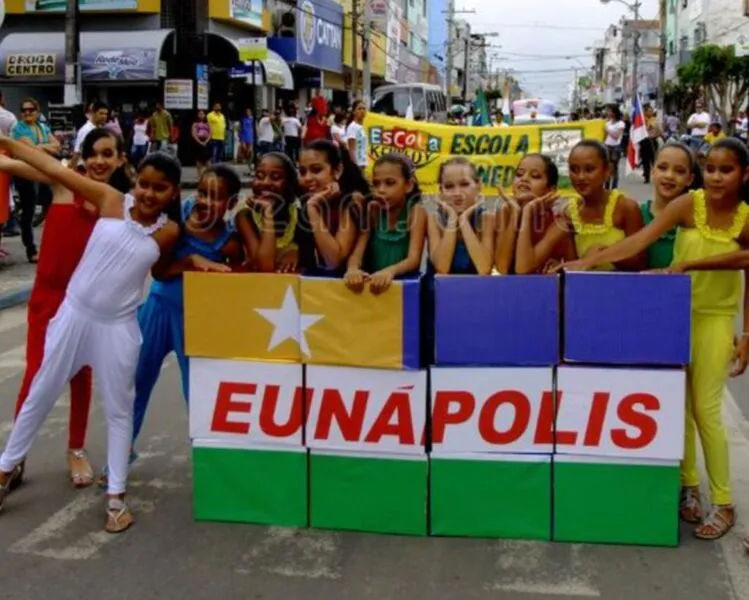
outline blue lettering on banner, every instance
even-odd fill
[[[297,29],[297,63],[318,69],[342,73],[343,25],[343,8],[332,0],[302,0],[299,5],[299,15]]]

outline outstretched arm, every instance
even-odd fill
[[[38,171],[52,182],[59,184],[86,200],[95,206],[103,217],[122,218],[122,208],[123,194],[107,184],[96,181],[78,173],[74,170],[66,167],[60,162],[45,152],[10,138],[0,136],[0,146],[6,149],[15,157]]]

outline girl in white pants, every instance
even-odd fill
[[[151,154],[141,163],[133,195],[125,195],[106,184],[83,176],[65,167],[45,152],[0,136],[0,147],[99,208],[100,216],[81,260],[68,286],[65,299],[48,327],[42,364],[31,386],[28,398],[17,418],[4,452],[0,458],[0,509],[13,481],[16,466],[24,460],[39,430],[65,385],[85,364],[93,367],[101,390],[108,433],[108,465],[109,475],[106,532],[114,533],[124,531],[134,522],[124,500],[132,435],[134,391],[134,378],[141,342],[136,313],[149,269],[162,257],[168,261],[179,236],[179,225],[169,220],[167,214],[179,214],[179,188],[181,169],[177,159],[161,153]]]

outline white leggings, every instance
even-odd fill
[[[8,473],[25,459],[40,428],[63,390],[75,373],[87,365],[92,367],[102,396],[108,435],[108,493],[112,495],[125,493],[126,488],[129,458],[132,440],[135,371],[142,339],[135,315],[117,320],[105,320],[83,309],[67,297],[47,328],[43,362],[31,385],[29,394],[16,420],[5,449],[0,459],[0,471]]]

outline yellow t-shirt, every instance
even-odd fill
[[[709,133],[705,135],[704,142],[710,144],[712,144],[718,141],[726,138],[725,133],[721,131],[717,134]]]
[[[211,135],[211,140],[217,141],[221,141],[225,140],[226,132],[226,118],[222,113],[218,113],[214,111],[210,111],[207,116],[206,119],[210,129]]]
[[[678,228],[675,240],[673,264],[713,257],[722,254],[737,251],[741,249],[737,239],[740,235],[749,216],[749,206],[743,203],[738,205],[731,227],[724,230],[711,228],[707,223],[707,208],[704,190],[698,190],[691,193],[694,204],[694,228]],[[692,313],[732,316],[738,312],[743,292],[743,279],[740,271],[689,271],[692,281]]]
[[[584,223],[580,215],[580,197],[571,197],[568,204],[569,217],[574,229],[574,239],[577,255],[580,259],[592,248],[596,246],[611,246],[624,239],[626,235],[624,231],[614,226],[613,218],[617,203],[622,194],[619,190],[611,190],[605,209],[602,223]],[[596,268],[595,270],[606,271],[615,271],[615,266],[609,262]]]

